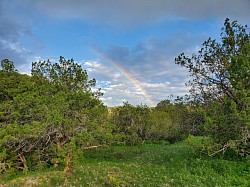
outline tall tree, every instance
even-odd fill
[[[202,44],[203,47],[198,51],[198,54],[193,54],[191,57],[187,56],[183,53],[176,58],[175,62],[183,67],[187,68],[193,78],[189,83],[191,87],[190,92],[194,99],[202,103],[206,111],[206,128],[216,144],[217,142],[220,150],[224,151],[231,146],[236,145],[236,142],[241,142],[245,153],[249,154],[249,145],[250,137],[249,133],[250,109],[250,58],[250,36],[248,27],[240,25],[235,21],[230,22],[230,20],[226,18],[221,35],[221,41],[217,41],[210,38]]]
[[[237,90],[249,89],[249,81],[250,73],[248,70],[250,69],[249,56],[250,35],[249,35],[247,26],[242,26],[237,23],[237,21],[230,22],[227,18],[222,29],[221,37],[221,41],[217,41],[210,38],[202,44],[203,47],[198,51],[198,54],[193,54],[191,57],[187,56],[183,53],[176,58],[175,62],[183,67],[187,68],[193,78],[188,84],[193,88],[190,90],[193,95],[198,97],[196,98],[204,101],[215,98],[219,100],[223,98],[220,96],[226,95],[239,104],[239,99],[237,96]]]

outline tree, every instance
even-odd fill
[[[137,145],[141,143],[144,138],[145,134],[146,117],[147,117],[150,112],[150,109],[146,106],[134,106],[126,102],[123,106],[115,108],[112,114],[112,122],[115,126],[114,133],[117,134],[123,134],[123,140],[126,144],[131,145]]]
[[[8,72],[15,72],[16,70],[15,71],[15,67],[13,63],[13,62],[7,59],[3,59],[1,62],[1,66],[3,71]]]
[[[185,139],[189,134],[196,135],[200,135],[202,132],[200,128],[204,123],[203,116],[198,110],[198,105],[192,101],[190,99],[187,95],[185,97],[181,97],[177,96],[177,98],[173,101],[168,100],[164,100],[158,103],[155,109],[160,112],[164,112],[167,117],[168,115],[171,122],[171,125],[169,126],[169,130],[167,138],[168,141],[172,143],[181,140]],[[161,119],[165,119],[162,116]]]
[[[239,99],[236,90],[249,89],[249,76],[250,72],[248,71],[250,67],[249,60],[249,50],[250,41],[250,37],[247,32],[248,30],[247,26],[244,27],[240,25],[235,21],[231,22],[227,18],[222,29],[221,38],[222,40],[219,42],[210,38],[203,43],[203,47],[199,50],[198,54],[193,54],[192,57],[185,56],[183,53],[175,59],[176,63],[188,69],[192,77],[195,77],[188,83],[192,87],[191,91],[193,96],[197,95],[197,99],[204,101],[215,98],[219,100],[223,99],[224,95],[228,96],[240,106]]]
[[[94,79],[90,79],[89,81],[87,71],[82,69],[81,65],[75,63],[73,59],[67,61],[64,57],[60,56],[59,63],[53,63],[49,60],[41,62],[41,61],[32,63],[32,76],[39,78],[41,80],[48,80],[55,85],[57,85],[59,89],[64,89],[76,92],[87,92],[92,94],[97,97],[101,96],[102,94],[99,89],[95,92],[91,91],[91,88],[95,86],[96,82],[96,80]]]
[[[247,26],[242,26],[235,21],[231,22],[226,18],[221,35],[221,41],[217,41],[210,38],[202,44],[203,47],[198,51],[198,54],[194,54],[190,57],[185,55],[183,53],[176,58],[175,62],[183,67],[187,68],[193,78],[189,83],[191,96],[192,95],[193,99],[201,103],[206,114],[206,120],[205,127],[209,134],[213,139],[219,150],[225,152],[226,149],[232,147],[237,147],[237,152],[239,147],[243,148],[245,154],[249,154],[249,143],[250,137],[248,132],[250,127],[249,125],[250,117],[249,103],[250,93],[250,34]]]
[[[30,81],[31,76],[19,74],[18,72],[8,72],[1,70],[0,71],[0,103],[4,101],[11,100],[17,95],[20,93],[26,92],[26,91],[31,89],[32,85]]]
[[[144,136],[144,140],[150,141],[151,142],[156,143],[162,140],[166,140],[171,142],[172,137],[171,137],[173,126],[172,120],[169,114],[163,111],[160,111],[155,109],[151,109],[151,111],[146,117],[146,121]]]
[[[0,109],[0,161],[5,163],[12,168],[21,168],[26,171],[31,168],[41,167],[42,165],[56,164],[54,165],[62,164],[65,160],[65,172],[69,171],[69,164],[76,160],[77,155],[81,149],[87,146],[103,144],[108,144],[112,142],[111,127],[107,120],[108,113],[106,108],[98,97],[101,91],[94,92],[90,89],[96,84],[94,79],[88,80],[87,72],[79,65],[72,60],[66,60],[61,56],[59,64],[52,64],[49,60],[46,62],[34,62],[32,68],[32,76],[24,75],[14,72],[12,76],[9,76],[10,72],[1,71],[0,74],[6,81],[0,81],[0,87],[4,92],[8,93],[7,97],[0,95],[1,102]]]
[[[165,100],[167,99],[164,100],[159,102],[155,108],[156,109],[160,111],[166,111],[170,108],[172,104],[170,100]]]

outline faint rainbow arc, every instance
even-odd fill
[[[138,80],[135,79],[131,74],[118,64],[112,59],[105,54],[103,53],[99,50],[95,48],[92,48],[95,53],[99,56],[105,59],[106,60],[113,66],[118,70],[122,73],[121,74],[125,76],[135,87],[141,91],[144,96],[152,106],[155,106],[155,104],[151,97],[145,90],[141,85]]]

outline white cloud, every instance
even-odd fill
[[[122,75],[121,74],[116,72],[116,73],[113,74],[114,78],[117,79],[121,77]]]
[[[84,65],[88,67],[92,67],[93,65],[91,62],[87,61],[88,62],[84,62]]]
[[[124,86],[124,84],[116,84],[118,85],[113,84],[115,85],[110,85],[110,88],[115,88]]]
[[[87,61],[83,63],[84,65],[84,66],[96,68],[98,68],[102,65],[98,62],[96,61]]]

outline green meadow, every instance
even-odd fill
[[[73,165],[72,173],[66,176],[62,174],[63,168],[51,168],[50,170],[31,172],[24,174],[2,178],[2,186],[11,186],[15,187],[28,186],[77,186],[93,186],[91,187],[102,186],[143,186],[155,187],[160,186],[164,187],[173,186],[191,186],[195,187],[200,186],[222,187],[237,186],[250,186],[250,164],[248,159],[231,158],[211,157],[204,155],[197,151],[190,143],[189,139],[184,141],[172,144],[165,142],[161,144],[144,144],[140,146],[120,146],[102,147],[85,151],[79,163]],[[198,143],[202,137],[197,137],[190,140]]]

